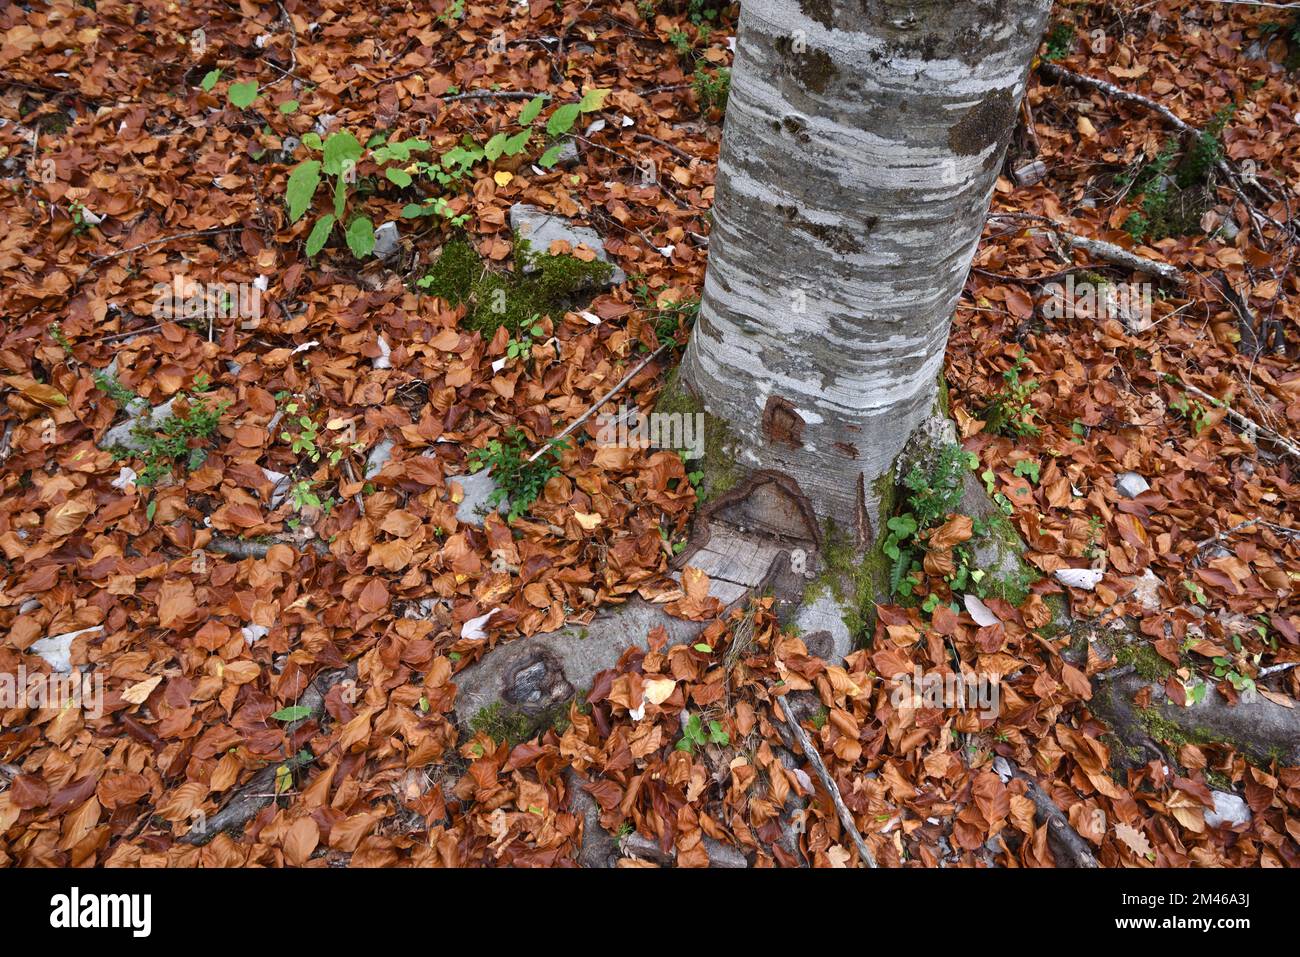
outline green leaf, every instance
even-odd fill
[[[711,646],[706,643],[701,642],[693,645],[694,650],[704,653],[711,653],[713,650]]]
[[[598,110],[602,107],[604,99],[610,91],[607,89],[590,89],[584,95],[578,106],[579,111],[584,113]]]
[[[564,104],[558,108],[551,114],[546,127],[546,132],[551,136],[558,136],[568,132],[577,120],[580,111],[579,104]]]
[[[227,93],[230,104],[241,110],[251,105],[258,95],[258,84],[254,81],[230,84]]]
[[[309,257],[314,257],[324,246],[335,222],[334,214],[327,213],[318,219],[310,233],[306,245],[306,252]]]
[[[295,167],[289,176],[286,191],[286,200],[292,222],[296,222],[310,206],[312,199],[320,181],[321,162],[314,160],[307,160]]]
[[[348,191],[348,185],[346,180],[343,176],[339,176],[335,181],[334,196],[334,214],[340,221],[343,217]]]
[[[345,237],[349,248],[357,259],[362,259],[371,254],[375,245],[375,238],[373,224],[369,218],[362,216],[353,220],[347,229]]]
[[[538,160],[538,165],[545,169],[549,169],[555,165],[558,161],[562,150],[562,144],[555,144],[544,153]]]
[[[221,69],[214,69],[206,74],[203,78],[200,85],[202,90],[209,92],[213,89],[220,78],[222,73]]]
[[[507,141],[507,137],[505,133],[497,133],[487,141],[484,147],[484,155],[489,162],[495,161],[502,153]]]
[[[358,140],[350,133],[346,131],[340,131],[331,135],[324,143],[324,170],[327,174],[337,176],[342,173],[348,160],[354,165],[359,160],[362,154],[362,147]]]
[[[302,143],[306,146],[314,150],[322,150],[322,142],[319,135],[312,131],[303,135],[302,139]]]
[[[385,168],[385,175],[388,180],[400,187],[404,188],[410,185],[412,181],[411,175],[402,169],[394,167]]]
[[[151,500],[146,507],[146,517],[148,521],[152,522],[157,509],[157,500]]]
[[[432,214],[432,209],[419,204],[409,203],[403,207],[401,215],[405,218],[417,218],[423,216]]]
[[[279,112],[282,114],[287,115],[295,113],[299,108],[299,101],[291,99],[279,105]]]
[[[898,536],[899,541],[910,536],[916,532],[918,526],[915,517],[910,513],[904,514],[890,518],[887,523],[887,527]]]
[[[519,117],[520,124],[525,126],[529,125],[536,119],[545,103],[546,99],[546,95],[538,95],[531,100],[526,104]]]
[[[508,156],[514,156],[519,154],[526,146],[532,134],[531,130],[525,129],[507,139],[504,146],[504,153]]]
[[[309,707],[301,705],[295,705],[283,708],[273,713],[271,717],[275,720],[290,722],[311,716],[312,712]]]

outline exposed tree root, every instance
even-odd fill
[[[215,814],[198,822],[180,839],[181,844],[204,845],[221,832],[241,828],[274,799],[277,775],[281,767],[294,771],[315,761],[319,756],[307,752],[290,756],[285,761],[270,765],[260,771],[244,785],[235,791],[225,805]],[[323,710],[326,695],[333,686],[356,675],[356,664],[322,673],[306,689],[296,704],[309,709],[310,714],[286,727],[286,735],[290,735],[305,722],[319,716]]]
[[[1214,687],[1208,687],[1201,702],[1182,707],[1169,699],[1161,684],[1147,680],[1135,673],[1128,673],[1104,682],[1095,682],[1091,709],[1106,721],[1121,742],[1134,751],[1150,751],[1152,741],[1162,738],[1175,745],[1183,743],[1204,744],[1220,742],[1228,744],[1262,765],[1276,760],[1285,766],[1300,763],[1300,711],[1286,708],[1256,694],[1231,705]],[[1162,748],[1157,748],[1160,755],[1173,759],[1177,755],[1165,755]],[[1137,702],[1145,699],[1149,703],[1141,707]]]
[[[1099,868],[1098,863],[1088,842],[1078,834],[1070,824],[1067,816],[1032,776],[1008,762],[1011,775],[1026,783],[1029,798],[1034,802],[1039,822],[1048,827],[1053,849],[1077,868]]]

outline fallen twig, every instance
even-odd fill
[[[649,363],[672,344],[671,340],[662,344],[622,378],[623,379],[571,424],[532,453],[527,462],[533,462],[538,458],[554,443],[562,439],[571,433],[590,418],[592,414],[619,392]]]
[[[799,722],[787,710],[784,702],[778,702],[780,716],[795,738],[809,763],[832,800],[842,824],[852,839],[862,860],[872,869],[878,866],[869,848],[856,827],[849,809],[844,803],[840,792],[808,735]]]
[[[1182,119],[1167,107],[1147,97],[1123,89],[1109,82],[1075,72],[1043,60],[1037,69],[1049,78],[1098,91],[1110,97],[1134,104],[1157,114],[1171,126],[1183,134],[1200,137],[1204,131]],[[1295,225],[1281,223],[1259,208],[1246,197],[1237,174],[1225,158],[1220,158],[1215,165],[1233,191],[1252,214],[1286,233],[1295,233]],[[1246,179],[1269,202],[1278,202],[1278,198],[1255,179]]]

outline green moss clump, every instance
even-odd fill
[[[462,324],[464,328],[483,332],[488,338],[502,325],[511,333],[518,333],[538,316],[557,314],[569,306],[579,291],[601,286],[609,281],[614,267],[599,260],[586,262],[569,255],[532,254],[526,241],[517,242],[514,252],[514,271],[500,272],[486,268],[471,245],[462,239],[446,243],[438,260],[417,284],[423,291],[444,299],[452,306],[466,305],[467,312]]]
[[[702,404],[680,381],[679,369],[674,369],[668,376],[656,402],[655,409],[656,413],[691,415],[703,413],[704,453],[700,469],[705,474],[697,489],[698,500],[703,503],[720,496],[735,486],[742,476],[742,471],[730,449],[736,447],[734,437],[726,421],[705,411]]]
[[[1163,682],[1174,672],[1174,667],[1146,642],[1140,642],[1133,644],[1120,645],[1114,649],[1116,660],[1121,665],[1132,665],[1138,675],[1148,681]]]
[[[529,739],[536,724],[520,712],[507,712],[500,702],[496,702],[481,710],[470,719],[470,728],[475,732],[483,732],[498,743],[506,743],[513,747]]]

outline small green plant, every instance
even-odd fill
[[[717,720],[709,720],[706,727],[699,714],[691,713],[683,729],[683,736],[675,746],[676,750],[692,753],[698,747],[702,747],[709,743],[725,745],[730,743],[729,735]]]
[[[690,36],[684,31],[679,29],[671,32],[668,38],[670,43],[675,49],[680,56],[684,57],[688,56],[692,48],[692,42]]]
[[[987,429],[990,433],[1021,437],[1038,435],[1041,430],[1034,420],[1038,415],[1030,399],[1038,384],[1035,379],[1022,380],[1021,375],[1027,365],[1027,358],[1022,352],[1002,375],[1005,384],[1002,390],[994,396],[979,416],[985,420]]]
[[[336,466],[348,452],[360,452],[364,447],[364,443],[348,442],[346,434],[340,433],[327,442],[323,438],[321,429],[312,416],[305,413],[300,414],[301,405],[297,400],[283,401],[291,398],[288,393],[281,392],[276,396],[283,403],[283,410],[286,414],[285,428],[280,435],[281,440],[289,443],[293,454],[304,456],[313,463],[318,463],[324,456],[331,467]],[[341,419],[337,426],[332,422],[326,424],[326,431],[339,431],[345,423]]]
[[[647,319],[653,324],[657,340],[662,343],[676,338],[680,332],[690,330],[698,318],[700,309],[699,297],[689,296],[676,301],[661,302],[642,276],[634,276],[633,294],[647,315]]]
[[[151,432],[145,427],[138,427],[135,434],[145,446],[142,456],[144,466],[135,483],[143,488],[152,486],[178,466],[185,472],[200,468],[207,458],[207,449],[201,444],[215,434],[221,417],[230,402],[221,402],[212,407],[204,394],[210,387],[206,377],[201,374],[195,377],[191,390],[186,393],[184,408],[165,419],[157,430]]]
[[[708,70],[698,65],[691,79],[692,87],[696,95],[701,113],[706,114],[715,108],[725,111],[730,89],[731,75],[729,68],[721,67],[714,70]]]
[[[544,335],[544,328],[538,321],[541,317],[535,314],[532,323],[527,329],[520,332],[518,339],[511,339],[507,345],[507,358],[512,359],[527,358],[531,355],[531,351],[535,338]]]
[[[1072,50],[1075,39],[1075,30],[1067,22],[1056,22],[1046,37],[1046,48],[1043,59],[1050,61],[1060,60],[1068,56]]]
[[[512,522],[527,513],[550,479],[560,474],[559,455],[568,445],[564,440],[551,440],[545,453],[532,462],[527,459],[528,447],[527,438],[520,429],[512,428],[507,431],[505,441],[494,439],[489,441],[484,448],[471,450],[468,457],[470,472],[476,472],[487,467],[497,486],[487,501],[493,509],[505,502],[509,503],[508,522]]]
[[[332,133],[323,143],[315,132],[304,135],[302,142],[309,150],[322,154],[320,159],[308,159],[297,165],[289,174],[285,196],[291,222],[296,222],[309,210],[324,175],[334,179],[332,210],[318,217],[307,239],[306,250],[309,257],[314,256],[325,246],[337,223],[342,229],[347,246],[357,260],[371,255],[375,246],[374,224],[366,215],[347,216],[350,193],[363,185],[372,192],[375,184],[368,180],[362,184],[358,179],[358,168],[367,150],[348,130]],[[413,153],[427,151],[430,147],[426,141],[407,139],[372,148],[369,156],[388,181],[402,189],[413,183],[411,174],[405,167]]]
[[[961,499],[965,472],[978,465],[978,458],[955,444],[944,445],[930,469],[923,469],[919,463],[913,467],[902,482],[908,491],[907,510],[886,520],[888,533],[881,547],[884,554],[892,560],[889,581],[891,593],[903,597],[910,597],[922,579],[911,571],[921,565],[917,558],[925,533],[940,524],[958,505]]]
[[[692,23],[698,25],[715,20],[719,17],[720,11],[715,5],[716,0],[688,0],[687,14]]]
[[[1208,423],[1209,411],[1201,401],[1195,398],[1190,398],[1185,394],[1180,394],[1170,401],[1169,407],[1179,413],[1188,423],[1193,435],[1199,436]]]
[[[1040,465],[1035,459],[1023,459],[1015,463],[1013,470],[1014,475],[1027,478],[1031,484],[1038,484],[1040,475]]]
[[[436,21],[442,24],[450,24],[458,21],[464,16],[465,6],[465,0],[450,0],[444,11],[437,16]]]
[[[1188,592],[1191,598],[1198,604],[1204,606],[1208,606],[1208,600],[1203,589],[1200,584],[1190,579],[1182,581],[1183,586]]]

